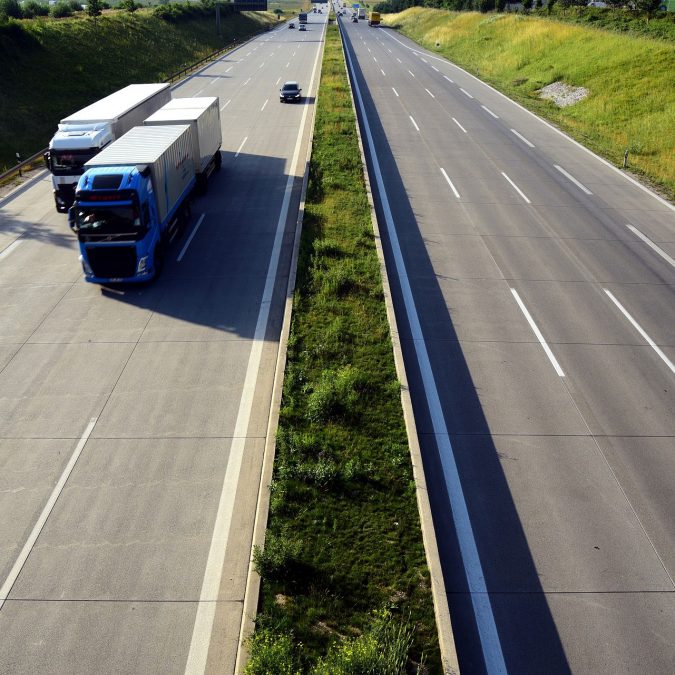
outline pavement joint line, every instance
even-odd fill
[[[514,129],[510,129],[511,132],[515,135],[522,141],[531,148],[535,148],[535,145],[532,143],[517,131]]]
[[[39,536],[82,452],[97,421],[97,417],[91,418],[77,444],[68,462],[55,486],[22,549],[0,590],[0,610],[1,610],[10,592]]]
[[[662,249],[652,241],[652,240],[631,224],[627,224],[627,228],[637,236],[672,266],[675,267],[675,260]],[[0,258],[3,256],[0,254]]]
[[[18,238],[1,251],[0,252],[0,260],[2,260],[9,256],[13,250],[14,251],[21,244],[23,240],[22,238]]]
[[[205,213],[202,213],[197,222],[181,251],[176,260],[177,262],[181,262],[192,240],[196,234],[203,221],[205,217]]]
[[[444,168],[441,167],[440,170],[442,173],[445,179],[451,188],[454,194],[457,199],[460,199],[460,196],[457,190],[449,177],[446,172]]]
[[[410,119],[415,128],[419,133],[420,129],[419,127],[412,116],[409,116]]]
[[[593,193],[579,181],[564,169],[560,166],[554,163],[554,168],[564,175],[567,178],[585,193],[588,195],[592,195]]]
[[[489,114],[494,118],[499,120],[499,116],[492,111],[484,105],[481,104],[481,107]]]
[[[657,345],[624,307],[608,289],[604,288],[603,290],[625,317],[664,362],[673,374],[675,374],[675,366],[661,349]]]
[[[531,202],[518,186],[511,180],[505,172],[501,172],[504,177],[527,203],[530,204]]]
[[[246,136],[241,143],[237,151],[236,150],[235,158],[237,158],[240,154],[242,149],[248,138],[248,136]]]
[[[454,481],[450,491],[451,513],[456,529],[469,588],[473,591],[486,590],[478,553],[452,450],[429,360],[407,273],[401,252],[371,130],[345,35],[341,30],[345,59],[348,64],[349,79],[355,113],[358,104],[362,122],[357,127],[367,193],[375,235],[375,242],[381,267],[386,308],[391,328],[396,367],[401,384],[401,396],[413,467],[423,539],[430,573],[432,593],[443,666],[447,673],[459,674],[459,666],[442,570],[434,528],[414,414],[389,283],[389,279],[382,246],[380,229],[371,188],[371,181],[365,154],[366,142],[372,160],[377,187],[401,285],[408,319],[412,326],[414,321],[413,336],[421,337],[421,343],[414,346],[424,381],[429,411],[437,430],[446,430],[446,441],[438,444],[444,470],[454,468]],[[505,674],[506,670],[488,595],[472,591],[471,598],[488,672]],[[426,392],[426,384],[430,381],[432,386]],[[466,554],[472,559],[468,564]]]
[[[464,128],[456,118],[452,117],[452,119],[455,123],[461,130],[462,132],[467,133],[466,129]]]
[[[610,169],[614,172],[618,174],[638,188],[651,196],[669,209],[675,212],[675,205],[666,200],[638,181],[612,164],[607,160],[594,152],[532,111],[510,98],[505,94],[488,84],[469,72],[445,58],[437,56],[432,54],[428,54],[429,57],[455,68],[482,85],[535,119],[582,150],[590,155]],[[385,30],[384,35],[395,41],[405,48],[416,53],[414,49],[405,44]]]
[[[564,378],[565,374],[543,336],[540,330],[515,289],[511,287],[511,291],[518,305],[545,352],[559,377]]]

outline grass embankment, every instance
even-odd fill
[[[279,17],[283,19],[296,15],[301,12],[306,11],[311,11],[313,6],[310,0],[268,0],[268,11],[278,15],[276,10],[280,10]]]
[[[400,663],[424,659],[434,673],[441,670],[429,578],[420,527],[415,490],[372,227],[366,194],[355,122],[338,29],[334,24],[328,27],[318,102],[317,115],[277,444],[265,551],[253,557],[263,578],[260,610],[247,673],[400,673]]]
[[[431,50],[437,51],[556,125],[618,166],[622,163],[624,151],[629,148],[629,169],[646,176],[652,182],[664,188],[672,199],[675,191],[675,45],[663,41],[629,36],[536,17],[508,14],[457,13],[424,8],[414,8],[385,17],[384,22]],[[558,108],[554,103],[538,99],[538,89],[555,81],[588,88],[591,94],[583,101],[567,108]]]
[[[265,30],[277,18],[268,13],[244,13],[225,16],[221,23],[223,38],[216,37],[213,17],[195,17],[172,24],[152,15],[151,10],[140,10],[134,13],[116,12],[93,19],[86,17],[59,20],[39,19],[13,22],[0,28],[0,71],[2,75],[2,95],[0,99],[0,170],[16,164],[15,153],[28,157],[47,145],[62,117],[130,83],[162,81],[173,73],[237,39]]]

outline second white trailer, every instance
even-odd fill
[[[215,170],[220,168],[222,160],[220,150],[222,142],[219,108],[219,99],[215,97],[198,97],[196,98],[180,98],[172,100],[145,120],[143,124],[147,126],[170,125],[188,125],[191,130],[192,155],[194,159],[198,190],[202,193],[206,192],[208,176]]]

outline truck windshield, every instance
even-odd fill
[[[123,206],[102,206],[77,208],[75,216],[75,229],[84,234],[112,235],[136,233],[143,226],[137,209],[131,205]]]
[[[78,175],[83,173],[83,165],[97,153],[94,149],[87,149],[85,150],[52,150],[50,153],[50,167],[52,172],[56,175]]]

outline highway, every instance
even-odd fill
[[[340,19],[355,84],[354,90],[422,452],[460,665],[463,673],[673,673],[675,659],[675,212],[673,207],[471,75],[389,29],[351,22],[348,16]]]
[[[173,88],[173,97],[219,96],[223,137],[221,171],[211,177],[208,194],[193,201],[191,222],[182,238],[173,242],[162,277],[149,285],[105,288],[83,282],[77,244],[64,216],[55,212],[49,175],[42,175],[0,202],[0,673],[233,673],[243,617],[243,605],[295,231],[319,77],[326,13],[311,15],[307,33],[281,26],[248,42]],[[305,100],[299,105],[280,104],[277,91],[284,80],[300,80]]]

